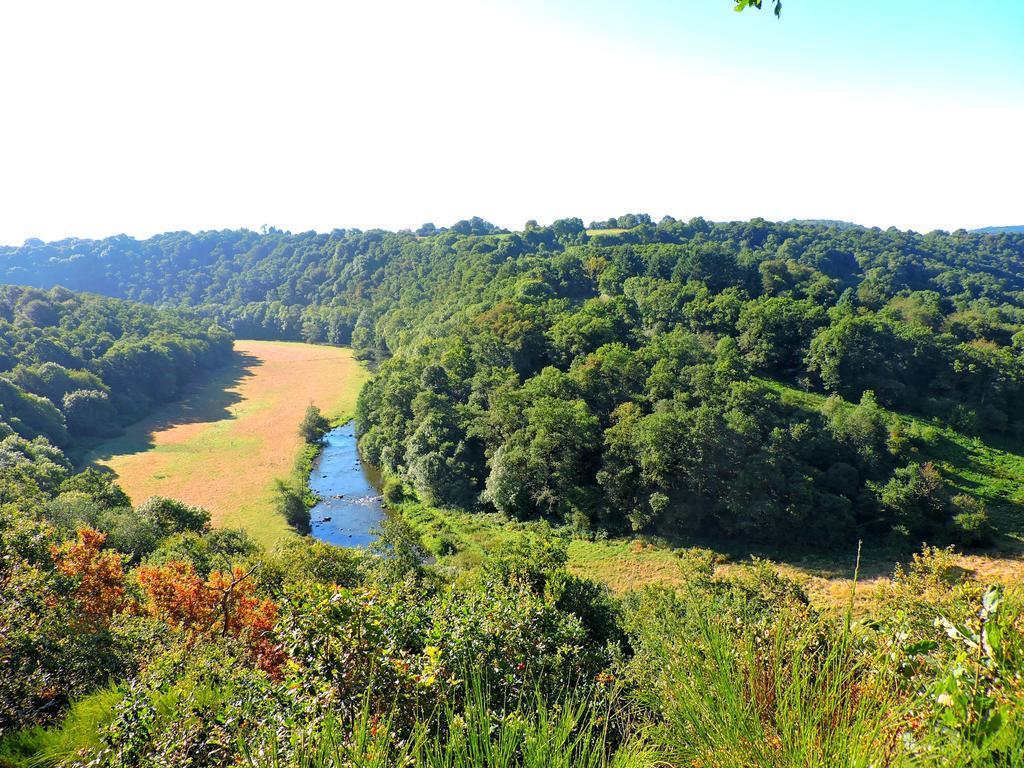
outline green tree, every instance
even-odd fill
[[[76,390],[63,396],[62,407],[69,431],[74,435],[109,435],[114,431],[116,423],[116,413],[107,393],[96,390]]]
[[[299,434],[306,443],[311,444],[316,444],[321,441],[325,432],[329,430],[330,426],[329,420],[325,417],[317,406],[311,403],[307,407],[303,418],[299,426]]]
[[[733,0],[734,4],[734,10],[741,11],[751,7],[755,8],[759,10],[762,8],[762,0]],[[781,0],[772,0],[774,7],[774,13],[777,18],[781,16],[782,3]]]

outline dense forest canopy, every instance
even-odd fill
[[[380,370],[361,398],[359,425],[364,452],[374,462],[407,478],[422,498],[436,504],[498,510],[520,518],[545,517],[614,530],[693,532],[815,542],[851,540],[858,535],[895,535],[909,542],[976,535],[978,510],[945,495],[933,468],[915,458],[924,436],[903,434],[886,414],[889,408],[936,418],[963,431],[1021,436],[1024,425],[1024,236],[1012,233],[917,233],[808,222],[706,222],[628,214],[585,227],[577,218],[509,233],[474,218],[444,230],[301,233],[232,231],[25,245],[0,252],[0,269],[8,278],[42,286],[58,284],[164,305],[193,306],[237,335],[351,344]],[[782,403],[770,382],[833,396],[823,408],[807,409]],[[957,531],[957,517],[973,530]]]
[[[7,285],[0,287],[0,437],[45,438],[54,446],[63,447],[74,437],[110,435],[158,405],[175,397],[186,382],[199,373],[224,362],[232,349],[228,332],[206,321],[175,312],[160,311],[148,306],[54,288],[48,291]]]
[[[745,263],[744,289],[753,295],[766,292],[759,286],[761,264],[781,259],[814,269],[839,282],[836,288],[856,286],[865,305],[874,308],[900,293],[931,290],[959,306],[975,305],[987,312],[1020,307],[1022,286],[1021,239],[1015,232],[990,235],[963,232],[920,234],[817,222],[775,224],[763,221],[715,224],[696,219],[686,223],[667,218],[655,226],[645,214],[627,214],[621,224],[635,229],[587,235],[579,220],[566,219],[544,228],[531,221],[523,232],[504,234],[480,219],[468,219],[445,230],[424,224],[419,233],[347,230],[291,234],[272,229],[262,234],[245,230],[164,234],[140,242],[124,235],[100,240],[29,241],[19,247],[0,247],[0,276],[6,282],[48,288],[58,286],[150,303],[205,307],[238,335],[346,343],[365,308],[364,325],[398,302],[410,304],[415,297],[443,302],[472,288],[474,298],[484,296],[479,278],[496,278],[498,265],[522,275],[532,267],[518,257],[562,253],[573,246],[600,247],[685,244],[696,241],[720,243]],[[448,284],[446,269],[477,283]]]

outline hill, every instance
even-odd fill
[[[972,230],[972,232],[984,234],[1001,234],[1024,233],[1024,225],[1017,225],[1015,226],[1008,226],[988,227]]]
[[[238,232],[174,233],[139,242],[127,238],[28,245],[0,253],[0,270],[40,284],[63,283],[159,303],[193,307],[244,336],[350,343],[380,370],[361,398],[359,430],[366,455],[430,503],[560,520],[613,531],[666,532],[839,544],[860,537],[969,542],[992,537],[978,494],[952,492],[914,455],[922,436],[901,434],[883,409],[910,411],[965,432],[1019,439],[1024,402],[1021,350],[1024,345],[1024,236],[896,232],[793,223],[677,221],[631,214],[598,224],[634,225],[588,232],[578,218],[496,235],[483,221],[472,234],[337,230],[331,233]],[[793,412],[753,377],[767,376],[836,398],[814,413]],[[848,423],[845,402],[858,405]]]
[[[28,440],[43,438],[58,448],[78,447],[98,436],[108,435],[177,396],[185,384],[197,376],[224,363],[230,355],[230,337],[226,331],[188,313],[156,310],[149,306],[90,295],[77,294],[61,288],[44,291],[35,288],[0,285],[0,438],[11,436]]]

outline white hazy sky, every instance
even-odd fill
[[[413,227],[479,215],[506,226],[576,215],[588,220],[631,211],[722,219],[833,218],[920,230],[1024,223],[1024,13],[947,20],[945,27],[883,17],[895,3],[869,0],[857,20],[837,14],[838,0],[787,0],[781,22],[764,13],[732,14],[729,0],[605,2],[476,0],[324,2],[27,0],[0,6],[0,244],[17,244],[29,236],[48,238],[272,225],[295,231],[341,227]],[[942,3],[906,0],[923,15],[942,13]],[[957,43],[975,21],[971,46]]]

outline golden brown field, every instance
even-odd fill
[[[241,340],[235,342],[236,361],[187,391],[183,398],[130,427],[123,436],[104,442],[84,459],[110,468],[135,504],[153,495],[168,496],[208,508],[217,525],[244,527],[259,543],[270,544],[288,533],[289,528],[274,508],[274,480],[289,475],[302,446],[296,429],[308,404],[315,403],[332,419],[352,414],[359,390],[368,375],[347,349],[298,343]]]

